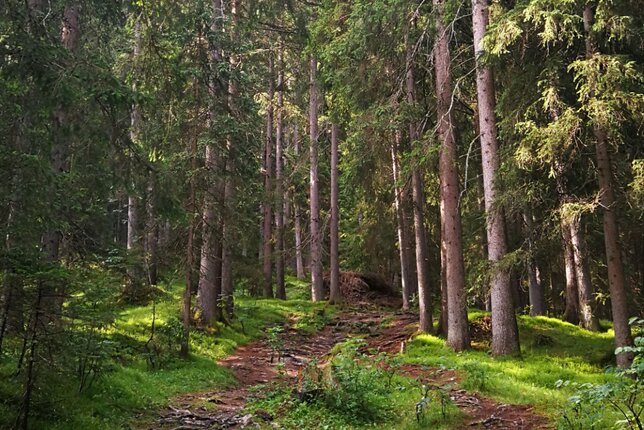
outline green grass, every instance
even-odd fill
[[[417,336],[408,346],[404,355],[398,357],[399,362],[416,364],[434,368],[456,369],[461,377],[461,387],[505,403],[534,405],[539,413],[549,416],[554,424],[559,418],[575,388],[571,386],[557,387],[557,381],[566,380],[582,383],[604,383],[614,377],[605,373],[603,368],[614,359],[613,332],[609,331],[602,333],[594,333],[553,318],[521,316],[519,320],[522,347],[520,356],[499,358],[492,358],[486,350],[471,350],[457,354],[447,347],[444,339],[425,334]],[[421,423],[416,421],[415,406],[423,396],[418,381],[396,376],[386,403],[380,406],[387,412],[381,418],[371,423],[360,424],[338,411],[315,402],[311,404],[295,401],[289,388],[273,387],[266,399],[257,400],[248,410],[264,409],[278,416],[279,425],[283,428],[315,428],[360,429],[364,428],[397,429],[458,429],[462,427],[463,414],[454,405],[449,405],[445,417],[441,412],[440,403],[435,400],[430,403]],[[616,417],[610,410],[606,410],[604,423],[607,427]],[[469,314],[472,320],[489,314],[478,311]]]
[[[71,374],[63,375],[49,371],[39,374],[37,390],[34,394],[33,417],[30,421],[31,428],[43,428],[59,430],[90,429],[106,430],[128,428],[137,420],[152,416],[174,396],[188,393],[218,389],[235,383],[231,373],[215,363],[230,354],[238,347],[264,335],[264,328],[293,319],[303,329],[313,331],[336,310],[323,304],[314,304],[305,300],[268,300],[240,297],[236,299],[236,319],[231,326],[220,325],[209,331],[192,331],[190,341],[191,355],[186,361],[177,357],[178,342],[172,336],[172,331],[164,337],[172,344],[166,347],[160,369],[151,369],[146,360],[145,345],[150,336],[153,314],[153,305],[122,308],[113,326],[101,333],[104,339],[114,343],[115,356],[109,369],[87,390],[80,395],[77,391],[77,383]],[[15,372],[16,355],[5,354],[0,359],[0,419],[0,428],[10,428],[13,424],[21,390],[21,378],[8,376]],[[154,305],[157,338],[178,324],[180,299],[183,287],[175,284]],[[304,295],[305,283],[290,288],[298,295]],[[16,341],[13,349],[17,350],[19,345]]]
[[[430,335],[418,335],[409,346],[404,357],[405,362],[430,366],[456,369],[461,372],[463,388],[481,393],[502,402],[535,405],[540,413],[554,417],[566,404],[567,400],[573,393],[573,388],[555,388],[558,380],[568,380],[580,383],[604,383],[612,377],[604,372],[604,367],[613,355],[613,332],[594,333],[553,318],[523,316],[518,319],[521,338],[521,355],[517,357],[492,358],[487,351],[474,350],[456,354],[446,346],[444,340]],[[481,317],[482,312],[473,312],[471,318]]]
[[[182,286],[176,284],[163,293],[155,305],[155,323],[162,352],[157,369],[152,369],[146,360],[145,345],[150,336],[153,314],[153,305],[122,308],[114,324],[102,333],[103,338],[115,346],[111,365],[90,389],[79,395],[73,374],[41,370],[34,398],[32,428],[63,430],[86,428],[105,430],[135,428],[137,422],[148,422],[175,396],[187,393],[216,390],[235,383],[230,372],[215,363],[230,354],[238,347],[266,334],[266,328],[283,324],[288,318],[300,329],[314,333],[328,322],[337,308],[309,302],[308,284],[291,277],[287,281],[290,301],[266,300],[243,297],[236,298],[236,318],[231,326],[220,325],[207,331],[193,331],[191,335],[191,356],[186,360],[179,359],[176,353],[178,348],[177,333]],[[521,340],[521,356],[493,359],[480,344],[479,349],[456,354],[446,347],[444,339],[429,335],[419,335],[407,345],[405,354],[397,357],[400,362],[458,370],[462,387],[502,402],[535,405],[540,413],[548,415],[555,421],[575,389],[571,384],[556,389],[557,380],[602,383],[615,377],[604,373],[604,367],[613,361],[613,332],[593,333],[553,318],[519,317]],[[416,421],[415,405],[423,397],[419,382],[395,375],[385,402],[375,403],[376,410],[383,409],[376,420],[359,422],[327,405],[296,401],[292,395],[292,387],[275,386],[260,389],[272,393],[267,397],[250,404],[249,409],[265,409],[276,415],[282,428],[307,428],[456,429],[462,424],[463,415],[454,405],[449,405],[444,417],[438,401],[429,402],[421,424]],[[0,361],[0,428],[11,428],[21,393],[21,376],[14,376],[16,356],[5,352]],[[8,341],[6,350],[19,350],[20,342],[16,339]],[[474,320],[488,314],[474,310],[469,317]],[[607,410],[606,423],[615,417]]]

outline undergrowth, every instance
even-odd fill
[[[96,331],[97,341],[105,345],[100,372],[84,390],[78,390],[78,380],[52,372],[41,372],[30,421],[31,428],[60,430],[93,429],[109,430],[127,428],[136,420],[150,420],[173,396],[203,390],[210,390],[235,384],[234,379],[229,371],[217,365],[216,361],[232,353],[237,347],[265,335],[265,328],[283,323],[288,319],[297,320],[302,328],[312,331],[333,312],[333,308],[303,300],[265,300],[246,297],[236,297],[236,318],[230,326],[218,325],[213,329],[192,331],[190,341],[191,354],[185,361],[178,356],[181,325],[179,308],[183,286],[178,284],[158,291],[154,303],[117,310],[113,322]],[[13,428],[21,386],[15,374],[17,354],[13,352],[19,350],[19,341],[5,349],[0,359],[0,428]],[[80,331],[76,336],[81,340],[88,335]],[[292,287],[295,294],[303,295],[298,289]],[[155,329],[152,337],[153,320]]]
[[[285,380],[277,382],[268,387],[257,387],[257,396],[247,408],[251,413],[266,412],[277,418],[279,428],[290,429],[312,428],[325,429],[393,428],[402,429],[430,428],[435,429],[448,429],[461,422],[462,414],[451,402],[446,391],[438,389],[432,390],[415,380],[398,375],[399,357],[376,354],[372,351],[365,351],[366,345],[363,339],[355,338],[336,345],[328,362],[321,364],[314,360],[310,361],[301,373],[297,386],[293,387]]]

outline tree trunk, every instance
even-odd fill
[[[227,163],[227,178],[225,179],[224,196],[226,204],[225,209],[222,233],[221,281],[221,295],[217,304],[221,312],[224,311],[222,317],[226,321],[230,321],[234,313],[234,296],[233,298],[234,289],[232,251],[233,235],[232,221],[233,217],[232,210],[233,207],[232,202],[234,198],[234,191],[233,180],[231,177],[232,170],[231,165],[230,154]]]
[[[633,341],[628,320],[629,315],[624,272],[619,242],[620,238],[616,214],[617,206],[613,182],[612,168],[608,148],[608,133],[601,123],[597,122],[594,125],[595,143],[599,188],[600,204],[603,209],[603,222],[608,278],[615,335],[615,345],[619,348],[633,345]],[[586,3],[583,13],[584,28],[586,33],[586,57],[590,59],[598,52],[593,39],[592,27],[594,22],[594,10],[590,3]],[[630,367],[633,360],[633,353],[622,353],[617,355],[617,365],[622,368]],[[595,94],[590,94],[591,99]]]
[[[293,204],[294,208],[294,224],[295,246],[296,274],[298,279],[303,280],[306,276],[304,265],[302,241],[302,219],[301,208],[297,200],[297,195],[295,195]],[[293,131],[293,138],[294,152],[297,160],[299,160],[301,149],[299,129],[298,125],[296,124]]]
[[[561,221],[562,241],[565,276],[565,297],[566,299],[564,315],[564,320],[576,326],[579,322],[579,299],[574,258],[574,253],[571,242],[570,227],[568,223],[562,219]]]
[[[410,303],[412,292],[411,276],[415,274],[410,273],[408,249],[409,238],[407,236],[409,232],[406,225],[405,215],[403,211],[403,197],[402,190],[400,186],[400,162],[398,154],[402,139],[402,134],[399,129],[395,131],[395,140],[391,147],[392,167],[394,187],[394,201],[396,214],[398,242],[403,302],[402,309],[407,312],[410,308]]]
[[[331,199],[330,240],[330,290],[329,303],[334,304],[338,303],[342,300],[339,282],[339,273],[340,275],[338,248],[339,240],[339,203],[338,164],[339,153],[338,146],[338,125],[334,122],[331,127]]]
[[[284,165],[283,144],[284,137],[283,128],[284,90],[283,92],[284,80],[284,48],[281,42],[278,50],[277,111],[276,144],[276,193],[275,202],[276,208],[275,212],[276,230],[276,298],[286,300],[285,279],[284,218],[284,198],[283,169]]]
[[[414,167],[412,174],[412,193],[415,239],[415,246],[420,322],[420,330],[429,333],[433,333],[432,306],[432,295],[429,271],[429,259],[423,211],[425,203],[423,180],[418,167]],[[406,61],[406,94],[407,102],[411,105],[416,104],[415,83],[413,71],[413,54],[411,44],[409,40],[409,28],[405,33]],[[409,137],[412,145],[418,144],[418,123],[411,122],[409,126]]]
[[[481,44],[488,24],[488,0],[473,0],[473,23],[475,54],[477,65],[477,89],[480,135],[482,156],[488,247],[488,258],[493,268],[491,283],[492,331],[492,355],[516,354],[520,351],[517,323],[511,293],[510,273],[508,269],[498,265],[508,252],[505,231],[505,221],[502,209],[496,207],[497,194],[494,182],[496,173],[499,169],[499,160],[496,130],[494,81],[491,68],[482,63],[481,58],[483,51]]]
[[[190,328],[192,321],[191,296],[195,288],[194,284],[193,270],[195,259],[194,239],[197,220],[198,215],[196,205],[196,182],[195,177],[197,170],[197,125],[195,120],[193,126],[193,135],[191,136],[188,155],[190,160],[189,191],[189,197],[186,212],[190,215],[187,236],[185,278],[185,288],[183,293],[182,306],[182,317],[183,327],[180,348],[180,355],[185,358],[189,356],[189,342]],[[195,99],[199,100],[198,86],[195,84]]]
[[[159,229],[156,217],[157,176],[155,171],[150,171],[148,175],[147,199],[146,212],[146,229],[145,252],[147,264],[148,280],[149,285],[157,285],[158,257],[158,249]]]
[[[526,236],[528,243],[528,253],[529,255],[527,265],[529,292],[530,316],[541,316],[546,315],[545,290],[543,285],[539,280],[537,276],[537,266],[535,256],[534,234],[533,223],[533,214],[528,210],[523,211],[523,216],[526,232]]]
[[[413,213],[413,203],[412,182],[411,177],[408,176],[403,187],[401,189],[401,207],[403,219],[403,229],[405,233],[403,236],[405,253],[406,258],[405,261],[407,269],[408,279],[408,289],[410,293],[410,298],[418,294],[417,274],[415,250],[415,237]]]
[[[140,244],[141,238],[139,213],[140,209],[140,202],[137,193],[137,185],[134,172],[137,161],[133,149],[130,158],[130,187],[128,199],[127,242],[128,263],[127,272],[129,283],[128,289],[125,294],[132,299],[136,298],[138,290],[140,289],[142,278],[142,272],[140,262],[142,252]],[[134,102],[131,109],[130,122],[130,140],[133,148],[137,146],[140,140],[141,128],[141,113],[139,104]],[[135,41],[132,61],[136,64],[140,55],[142,46],[141,23],[141,17],[137,17],[135,25],[134,34]],[[132,86],[133,91],[137,91],[136,81]]]
[[[310,56],[309,109],[310,154],[310,231],[311,243],[310,248],[312,301],[323,301],[323,291],[321,239],[319,228],[320,215],[319,206],[318,158],[318,90],[316,74],[317,72],[317,61],[315,57]]]
[[[226,164],[226,172],[224,190],[224,205],[222,237],[221,302],[219,306],[224,312],[226,321],[230,321],[234,315],[234,290],[232,246],[234,240],[233,236],[234,232],[235,194],[234,170],[235,165],[234,142],[232,135],[227,135],[226,140],[227,157]],[[228,109],[231,116],[235,117],[237,113],[236,99],[238,94],[237,82],[231,77],[228,82]],[[240,0],[232,0],[230,12],[232,20],[231,38],[236,39],[238,32],[238,13],[240,5]],[[231,71],[238,70],[240,60],[236,53],[230,53],[229,62]]]
[[[446,273],[446,260],[447,262],[446,248],[441,239],[440,254],[440,279],[441,301],[441,312],[438,329],[438,333],[446,338],[448,333],[448,328],[449,324],[448,317],[449,311],[447,278]],[[441,238],[444,238],[444,232],[441,225]]]
[[[437,38],[434,50],[434,56],[436,80],[438,133],[441,144],[439,165],[440,185],[440,200],[441,220],[443,236],[441,240],[445,250],[445,258],[448,306],[448,329],[447,344],[456,351],[461,351],[470,347],[469,329],[465,288],[464,267],[462,245],[462,231],[459,207],[459,182],[457,166],[457,152],[451,116],[451,101],[452,93],[450,63],[450,55],[448,45],[448,35],[443,22],[444,0],[434,0],[434,5],[438,12],[436,16]]]
[[[593,298],[593,288],[591,280],[585,241],[581,228],[581,216],[577,215],[569,224],[570,230],[571,243],[575,265],[575,272],[577,283],[577,289],[579,297],[579,317],[581,325],[588,330],[599,331],[599,324],[593,313],[593,306],[591,305]]]
[[[224,186],[219,175],[223,162],[221,155],[209,141],[205,146],[206,191],[204,197],[202,221],[203,226],[199,284],[198,289],[198,301],[202,316],[202,320],[206,325],[211,325],[220,320],[222,315],[218,302],[221,291],[221,262],[222,246],[220,241],[222,230],[221,217]],[[209,96],[211,100],[208,113],[210,129],[215,121],[215,113],[214,100],[222,96],[214,74],[209,83]],[[211,31],[216,34],[222,32],[223,12],[223,6],[221,0],[213,0]],[[210,68],[213,73],[222,61],[221,47],[211,45],[209,54]]]
[[[273,156],[273,103],[274,93],[272,51],[269,55],[269,74],[268,103],[266,117],[265,161],[264,196],[264,200],[263,207],[264,211],[263,220],[263,233],[262,237],[263,249],[262,253],[263,257],[263,288],[264,296],[268,298],[273,298],[272,273],[272,214],[273,190],[272,186],[273,180],[272,176]]]
[[[221,291],[221,260],[222,246],[219,239],[221,232],[221,224],[216,212],[216,208],[221,187],[220,179],[216,177],[216,171],[221,165],[221,161],[212,145],[206,144],[205,164],[208,185],[206,189],[202,219],[202,240],[200,270],[198,289],[198,301],[202,316],[202,321],[209,326],[222,318],[218,302]]]

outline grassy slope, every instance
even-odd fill
[[[404,361],[435,367],[455,368],[462,371],[463,379],[461,386],[467,390],[476,391],[502,402],[535,405],[538,412],[556,419],[567,400],[573,393],[572,388],[555,388],[557,380],[568,380],[580,383],[590,382],[599,383],[605,382],[611,376],[604,374],[604,367],[613,357],[613,330],[603,333],[594,333],[553,318],[520,316],[519,323],[522,350],[521,357],[493,358],[484,351],[470,351],[462,353],[455,353],[446,347],[444,340],[428,335],[421,335],[415,338],[407,350]],[[479,317],[482,313],[471,313],[470,318]]]
[[[243,345],[263,335],[262,328],[282,323],[290,316],[301,317],[303,328],[313,330],[317,320],[313,318],[305,318],[326,306],[299,299],[286,301],[237,298],[236,307],[237,319],[231,327],[220,327],[210,333],[193,332],[191,336],[191,354],[189,360],[168,359],[160,370],[150,370],[143,355],[145,342],[149,339],[153,312],[151,305],[125,308],[112,328],[104,335],[117,346],[121,360],[88,390],[82,394],[76,394],[77,384],[73,378],[56,377],[50,374],[43,375],[40,385],[46,387],[38,393],[39,403],[34,404],[35,415],[31,422],[31,428],[63,430],[89,429],[104,430],[129,428],[136,419],[151,414],[168,403],[169,398],[181,394],[205,390],[214,390],[234,383],[234,379],[227,370],[217,365],[215,361],[232,353],[237,346]],[[11,428],[15,412],[11,404],[16,402],[20,388],[18,382],[12,378],[0,378],[0,428]],[[176,284],[171,289],[165,299],[156,304],[156,326],[162,328],[166,322],[179,318],[179,306],[182,287]],[[15,357],[0,357],[0,375],[10,375],[15,367]],[[297,295],[301,297],[306,295],[298,288]],[[327,313],[334,311],[330,307]]]
[[[400,362],[422,365],[432,368],[457,369],[462,378],[461,387],[470,391],[475,391],[500,402],[535,405],[538,412],[551,417],[554,424],[573,392],[572,387],[556,388],[557,380],[568,380],[581,383],[588,382],[602,383],[611,377],[604,373],[603,365],[613,357],[613,332],[593,333],[554,318],[522,316],[519,320],[522,348],[521,357],[491,358],[482,345],[474,345],[480,349],[456,354],[446,347],[444,339],[429,335],[418,335],[408,346],[404,355],[399,358]],[[315,404],[309,405],[293,402],[287,390],[279,392],[269,400],[256,402],[250,409],[261,408],[276,412],[289,410],[279,422],[285,428],[317,428],[352,429],[356,428],[407,429],[462,429],[462,413],[453,406],[448,407],[445,417],[441,412],[440,405],[437,400],[432,401],[424,414],[425,420],[420,424],[416,421],[415,406],[422,396],[419,382],[406,378],[399,377],[394,379],[393,389],[381,404],[385,413],[371,424],[356,425],[351,418]],[[469,317],[474,320],[486,314],[482,312],[472,312]]]
[[[167,404],[169,398],[184,393],[214,389],[235,383],[228,371],[216,365],[215,361],[231,353],[235,348],[261,336],[263,327],[282,323],[290,314],[302,317],[304,328],[314,329],[317,320],[310,317],[325,306],[307,302],[304,285],[298,285],[292,296],[301,298],[285,302],[244,298],[237,299],[237,319],[232,327],[220,327],[213,333],[194,332],[191,339],[192,354],[188,361],[177,360],[166,362],[162,370],[149,370],[140,352],[150,333],[152,306],[144,306],[125,309],[107,335],[124,350],[123,356],[128,357],[81,395],[75,393],[76,382],[70,379],[48,377],[46,392],[40,393],[39,398],[53,399],[34,406],[40,418],[32,420],[33,428],[70,429],[86,428],[105,429],[128,428],[137,416],[148,416]],[[428,335],[420,335],[410,343],[401,361],[435,367],[454,368],[460,370],[463,377],[462,387],[505,402],[535,404],[540,412],[554,415],[572,393],[572,388],[556,389],[555,382],[560,379],[581,382],[601,382],[609,378],[603,373],[602,364],[613,353],[612,332],[592,333],[552,318],[521,317],[519,321],[522,345],[522,357],[493,359],[484,351],[471,351],[457,354],[449,350],[442,339]],[[384,415],[378,428],[458,428],[461,415],[455,407],[448,408],[447,418],[443,419],[438,404],[430,404],[425,425],[419,426],[415,419],[415,405],[421,397],[417,382],[397,377],[387,405],[389,413]],[[304,428],[308,425],[355,428],[351,421],[332,412],[294,403],[284,395],[278,396],[263,405],[282,409],[285,403],[291,403],[292,410],[285,418],[287,426]],[[167,298],[156,305],[156,322],[158,327],[177,317],[181,286],[174,286]],[[18,388],[10,378],[0,381],[0,399],[18,396]],[[8,405],[0,400],[0,427],[10,425]],[[13,361],[4,357],[0,363],[1,374],[8,374]],[[480,317],[483,313],[473,312],[470,318]]]

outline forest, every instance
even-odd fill
[[[644,429],[644,3],[632,0],[2,0],[0,10],[0,429],[381,429]]]

